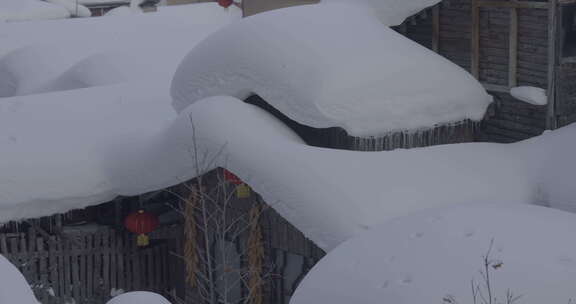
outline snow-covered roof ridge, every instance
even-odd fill
[[[346,3],[364,7],[371,11],[386,25],[391,26],[400,25],[407,18],[426,8],[441,2],[441,0],[322,0],[323,3]]]
[[[70,17],[70,12],[65,7],[47,2],[36,0],[2,0],[0,3],[0,22],[9,21],[43,20],[44,19],[58,19]]]
[[[243,99],[255,93],[284,114],[300,123],[319,128],[342,127],[352,136],[376,136],[390,132],[430,128],[435,125],[455,123],[467,119],[477,121],[482,118],[488,105],[492,100],[481,85],[467,72],[442,57],[393,31],[363,9],[339,3],[301,6],[271,11],[246,18],[211,35],[191,51],[178,68],[172,83],[172,94],[175,108],[180,111],[190,104],[209,96],[228,95]]]

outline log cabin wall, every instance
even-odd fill
[[[550,69],[549,60],[549,17],[548,2],[528,1],[519,2],[499,0],[495,1],[473,0],[445,0],[440,4],[406,20],[397,30],[417,42],[435,51],[475,75],[495,98],[479,131],[476,136],[478,141],[505,142],[513,142],[541,134],[545,130],[548,111],[547,106],[535,106],[515,99],[509,93],[509,88],[517,86],[534,86],[548,90]]]

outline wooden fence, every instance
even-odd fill
[[[120,233],[111,229],[105,229],[94,232],[79,232],[56,236],[39,236],[33,228],[26,233],[0,234],[0,253],[13,263],[23,274],[32,287],[38,300],[45,304],[102,304],[115,295],[124,291],[144,290],[162,293],[168,289],[169,248],[166,242],[159,240],[153,240],[152,245],[143,249],[137,248],[134,236],[128,233]]]

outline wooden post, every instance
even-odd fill
[[[472,0],[472,23],[471,46],[471,72],[474,77],[479,78],[479,69],[480,47],[480,9],[478,5],[478,0]]]
[[[509,41],[509,69],[508,86],[511,88],[517,86],[517,80],[518,58],[518,9],[514,7],[510,9],[510,18]],[[516,3],[516,0],[512,1]]]
[[[433,26],[432,31],[432,50],[437,53],[439,52],[440,27],[440,7],[441,6],[437,5],[433,7],[432,16],[433,16],[432,23]]]
[[[558,59],[557,53],[558,49],[557,45],[558,41],[557,37],[558,25],[558,18],[557,13],[558,5],[558,0],[550,0],[548,10],[548,82],[547,93],[548,97],[547,112],[547,120],[546,129],[552,130],[557,128],[556,109],[556,89],[557,75],[556,75]]]

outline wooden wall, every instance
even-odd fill
[[[515,99],[508,93],[511,86],[532,86],[548,89],[548,10],[541,7],[547,3],[536,1],[523,1],[535,3],[535,8],[509,6],[510,1],[452,0],[444,0],[441,4],[406,21],[398,30],[408,37],[433,50],[475,75],[487,88],[495,98],[495,102],[489,110],[476,139],[482,141],[505,142],[513,142],[541,134],[546,126],[547,106],[534,106]]]
[[[38,300],[45,304],[75,303],[80,304],[102,304],[108,301],[116,292],[142,290],[163,293],[168,290],[171,280],[169,273],[169,246],[164,240],[153,241],[152,246],[143,249],[137,248],[134,235],[109,229],[104,229],[91,233],[70,234],[65,238],[54,236],[39,235],[34,229],[29,229],[27,233],[0,234],[0,252],[21,271],[33,290]]]

